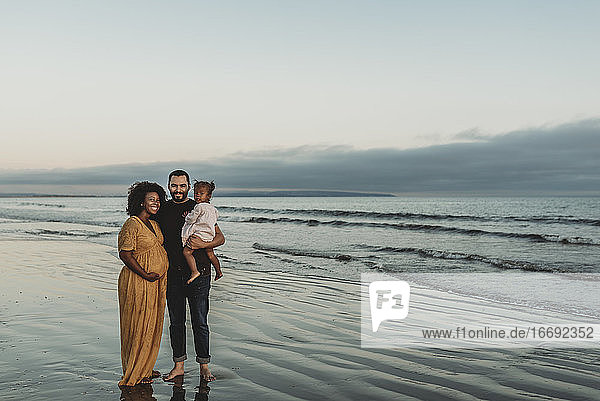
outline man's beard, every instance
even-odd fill
[[[173,199],[178,200],[183,200],[185,197],[185,193],[181,192],[173,192],[175,193],[171,193]]]

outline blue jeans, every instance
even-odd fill
[[[211,358],[209,352],[209,330],[207,320],[209,306],[210,274],[197,277],[190,285],[186,284],[189,274],[188,266],[181,268],[169,268],[167,284],[167,302],[170,321],[170,340],[173,353],[173,360],[177,362],[186,360],[186,297],[189,304],[196,355],[196,362],[201,363],[209,363]]]

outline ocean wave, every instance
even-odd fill
[[[508,238],[526,239],[536,242],[547,242],[578,245],[600,245],[600,242],[588,238],[578,237],[569,237],[552,234],[522,233],[506,232],[443,226],[438,225],[399,223],[367,222],[361,222],[337,220],[323,221],[312,219],[303,219],[282,217],[278,218],[258,217],[236,218],[231,216],[223,218],[227,221],[232,221],[246,223],[270,223],[274,224],[281,223],[304,224],[311,226],[317,226],[322,225],[344,227],[361,227],[384,228],[439,233],[456,233],[474,236],[490,236]]]
[[[46,203],[28,202],[21,202],[17,205],[22,206],[40,206],[52,208],[64,208],[67,207],[63,204],[50,204]]]
[[[37,229],[39,230],[33,230],[23,231],[27,234],[38,235],[51,235],[71,237],[77,237],[88,238],[103,237],[112,235],[116,235],[116,232],[94,232],[74,230],[69,231],[63,230]]]
[[[508,221],[519,222],[530,222],[552,224],[579,224],[596,226],[600,226],[600,219],[579,218],[572,216],[481,216],[471,215],[437,214],[398,212],[389,213],[383,212],[374,212],[350,210],[306,209],[276,209],[266,208],[244,207],[219,206],[219,210],[235,212],[257,212],[269,214],[295,214],[324,217],[357,217],[377,219],[419,219],[442,220],[482,221],[489,222],[504,222]]]
[[[540,265],[528,262],[490,257],[474,254],[469,254],[460,252],[410,247],[380,247],[365,245],[356,245],[354,247],[366,249],[377,252],[392,253],[405,253],[418,255],[424,257],[438,259],[475,261],[485,263],[503,269],[516,269],[529,271],[546,272],[562,272],[567,270],[554,267]]]
[[[20,222],[46,222],[59,223],[78,224],[95,226],[106,227],[121,227],[126,218],[125,216],[121,222],[106,221],[101,221],[86,219],[82,219],[72,216],[40,216],[32,214],[15,213],[4,211],[0,211],[0,218],[13,220]]]
[[[469,254],[460,252],[408,247],[379,247],[359,244],[353,246],[354,248],[366,250],[378,253],[391,253],[412,254],[427,258],[450,260],[463,260],[484,263],[502,269],[515,269],[527,271],[544,272],[572,272],[568,270],[521,261],[490,257],[474,254]],[[338,260],[339,261],[363,261],[373,259],[373,256],[353,256],[345,254],[340,254],[332,252],[317,252],[310,250],[302,250],[254,243],[252,247],[258,250],[276,252],[294,256],[309,257]],[[384,267],[378,266],[378,269],[385,270]],[[367,265],[372,266],[372,262]]]
[[[252,247],[257,250],[278,252],[294,256],[312,257],[317,258],[331,259],[346,262],[356,260],[356,258],[346,254],[331,253],[323,252],[319,252],[286,248],[282,247],[270,246],[258,243],[254,243]]]

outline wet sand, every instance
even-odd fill
[[[188,326],[188,359],[185,378],[179,387],[160,381],[123,392],[116,386],[121,374],[116,283],[121,266],[113,248],[82,241],[45,241],[1,240],[0,246],[0,364],[3,400],[116,400],[121,397],[128,400],[188,400],[213,398],[221,400],[366,399],[370,400],[405,399],[435,400],[520,399],[546,399],[585,400],[600,399],[600,353],[597,348],[562,350],[525,349],[437,350],[416,349],[372,350],[360,348],[360,285],[356,282],[326,278],[304,277],[278,272],[270,273],[228,268],[224,270],[225,277],[212,286],[210,314],[212,369],[218,381],[198,389],[198,368],[194,361],[191,330]],[[165,373],[172,367],[167,320],[156,368]]]

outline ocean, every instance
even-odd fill
[[[212,200],[220,213],[219,224],[227,237],[227,244],[218,251],[231,267],[252,266],[257,269],[290,271],[299,274],[306,273],[356,279],[359,273],[373,269],[395,272],[492,272],[519,270],[537,272],[600,273],[600,198],[403,198],[399,197],[299,198],[269,198],[225,197]],[[125,213],[126,198],[50,198],[0,198],[0,234],[16,238],[67,239],[95,242],[115,247],[118,230],[127,217]]]
[[[212,203],[220,210],[219,224],[228,242],[216,250],[224,268],[290,272],[294,274],[323,276],[360,281],[360,273],[376,271],[391,273],[524,273],[519,280],[534,286],[543,272],[560,278],[561,273],[600,273],[600,197],[459,197],[443,198],[387,197],[323,197],[283,198],[215,197]],[[49,197],[45,198],[0,198],[0,232],[4,238],[27,239],[56,239],[93,242],[111,246],[117,256],[116,245],[119,228],[127,217],[125,213],[126,198],[72,198]],[[598,295],[586,296],[580,303],[560,305],[549,301],[545,293],[528,295],[507,290],[500,293],[495,285],[461,289],[453,283],[452,291],[521,304],[533,299],[532,306],[564,310],[576,306],[581,313],[594,316],[599,309]],[[443,280],[437,280],[431,275],[420,281],[444,291]],[[575,286],[572,292],[578,292],[576,283],[570,280],[564,283]],[[116,262],[113,269],[122,267]]]

